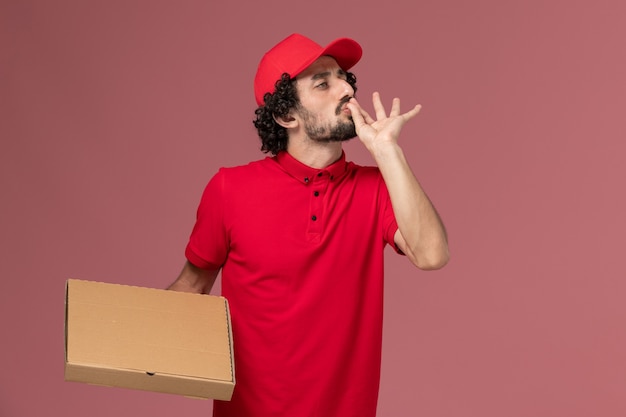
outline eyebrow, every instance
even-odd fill
[[[325,71],[325,72],[314,74],[310,79],[314,81],[320,79],[327,78],[331,75],[331,71]],[[345,75],[346,73],[343,69],[339,68],[337,71],[337,74],[340,75]]]
[[[314,74],[311,78],[312,80],[316,80],[324,78],[328,78],[331,74],[330,70],[325,72]]]

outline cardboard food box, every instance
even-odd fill
[[[232,336],[228,303],[223,297],[70,279],[66,285],[65,354],[65,380],[94,384],[175,394],[197,398],[230,400],[235,384]]]

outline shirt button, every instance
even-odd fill
[[[319,192],[318,191],[314,191],[314,193],[313,193],[315,197],[318,197],[319,196]]]
[[[330,180],[333,180],[334,178],[335,177],[331,175],[330,178]]]
[[[316,219],[318,218],[314,215],[310,218],[314,221],[318,220]]]
[[[319,177],[321,177],[323,175],[322,172],[320,172],[316,175]]]
[[[309,182],[309,178],[307,177],[305,177],[304,180],[305,183],[308,183]]]

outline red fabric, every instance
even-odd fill
[[[307,167],[283,152],[277,156],[234,168],[223,168],[211,179],[202,197],[195,226],[186,250],[187,260],[201,268],[222,268],[222,294],[230,301],[235,355],[236,385],[231,402],[215,401],[214,415],[221,417],[314,417],[367,417],[375,415],[379,383],[382,336],[383,250],[387,243],[392,243],[397,227],[385,185],[377,168],[359,166],[345,161],[345,157],[322,171]]]

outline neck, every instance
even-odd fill
[[[287,152],[298,161],[313,168],[321,169],[330,165],[339,160],[342,154],[342,146],[340,142],[329,142],[325,143],[315,142],[309,142],[305,144],[295,145],[297,144],[291,145],[291,140],[287,148]]]

